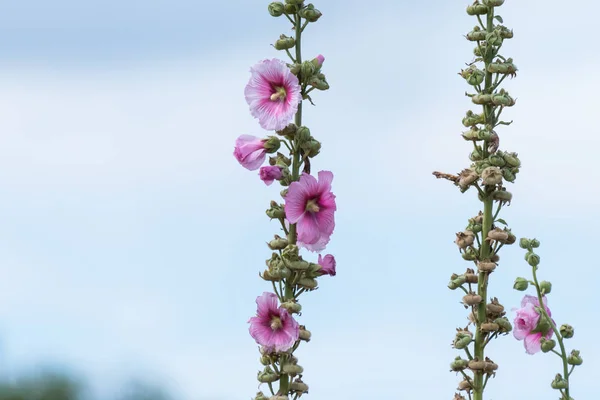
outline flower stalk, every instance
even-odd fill
[[[480,112],[468,111],[461,122],[468,130],[461,135],[463,139],[472,143],[473,149],[469,157],[472,164],[457,175],[434,171],[434,176],[451,181],[464,193],[472,188],[482,204],[482,210],[475,216],[469,219],[467,227],[456,235],[455,241],[464,260],[473,263],[477,270],[469,269],[463,275],[453,274],[448,287],[453,290],[460,289],[468,294],[462,298],[465,308],[470,309],[469,324],[463,329],[458,329],[453,347],[464,352],[469,360],[468,368],[460,371],[463,379],[458,388],[472,400],[483,400],[483,393],[490,377],[494,377],[498,366],[485,353],[492,340],[511,331],[513,327],[505,316],[504,308],[496,298],[490,298],[488,291],[490,276],[496,270],[500,259],[499,253],[503,246],[512,244],[517,240],[504,220],[499,217],[502,207],[510,203],[513,195],[504,188],[504,181],[514,182],[520,166],[517,154],[501,151],[497,127],[512,123],[499,120],[504,108],[514,106],[515,100],[500,85],[507,76],[515,76],[517,69],[512,60],[499,54],[505,39],[513,38],[513,33],[503,25],[502,17],[495,10],[503,4],[504,0],[477,0],[467,8],[467,14],[476,17],[477,25],[466,35],[466,39],[474,43],[475,59],[458,73],[475,92],[466,94],[472,103],[481,107]],[[461,394],[456,394],[455,398],[464,398]],[[469,330],[472,324],[474,331]]]
[[[242,166],[252,171],[260,168],[259,177],[268,186],[277,180],[283,188],[280,193],[285,203],[272,200],[266,216],[279,222],[284,236],[275,235],[267,244],[273,253],[266,263],[267,269],[258,275],[272,287],[273,293],[265,292],[257,298],[257,315],[249,320],[251,335],[260,346],[261,361],[265,369],[256,375],[260,383],[268,385],[268,393],[258,392],[254,399],[284,400],[297,399],[308,392],[308,386],[302,379],[303,369],[294,353],[302,342],[309,342],[313,334],[295,320],[301,313],[300,295],[313,291],[318,287],[318,279],[324,275],[335,276],[336,259],[331,255],[318,255],[316,262],[307,261],[302,254],[302,249],[319,253],[325,249],[335,228],[334,214],[336,210],[335,195],[331,192],[332,172],[319,170],[318,177],[311,175],[311,160],[320,153],[321,145],[312,135],[308,127],[302,125],[303,100],[313,101],[309,94],[315,90],[323,91],[329,88],[325,75],[320,71],[325,58],[320,55],[309,61],[303,61],[301,44],[303,31],[322,16],[321,12],[302,0],[286,0],[269,4],[268,10],[272,17],[285,17],[291,24],[293,38],[282,34],[272,47],[283,52],[290,58],[288,63],[277,59],[263,60],[251,69],[252,76],[244,92],[252,115],[257,118],[262,129],[275,131],[276,135],[262,139],[247,135],[240,136],[236,142],[234,156]],[[272,154],[268,166],[262,166],[268,154]],[[284,148],[290,152],[286,155],[278,151]]]

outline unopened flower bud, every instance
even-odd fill
[[[293,377],[303,372],[303,368],[300,365],[287,363],[282,366],[282,372],[289,375]]]
[[[502,169],[502,175],[505,180],[512,183],[515,181],[516,177],[516,176],[510,169],[506,168]]]
[[[509,320],[505,317],[501,317],[494,320],[495,323],[498,324],[499,328],[498,332],[503,333],[507,333],[511,331],[512,331],[512,325]]]
[[[519,242],[519,246],[524,249],[528,249],[531,247],[531,243],[529,239],[525,238],[521,238]]]
[[[287,138],[291,140],[295,138],[295,135],[298,128],[297,127],[294,123],[291,123],[282,129],[278,131],[276,131],[276,133]]]
[[[299,331],[299,336],[300,340],[305,340],[303,341],[309,342],[311,338],[312,335],[310,331],[301,326],[300,330]]]
[[[468,306],[473,306],[478,304],[482,302],[482,300],[483,300],[481,296],[473,292],[470,292],[470,293],[464,296],[463,297],[463,303]]]
[[[275,153],[280,147],[280,139],[275,136],[269,136],[267,140],[265,141],[264,145],[264,149],[265,149],[267,153]]]
[[[552,350],[556,345],[556,344],[555,340],[551,339],[548,339],[544,337],[541,337],[540,341],[541,345],[541,348],[542,352],[546,353]]]
[[[316,76],[311,78],[308,82],[309,85],[314,87],[319,90],[323,91],[329,89],[329,85],[325,79],[324,78],[316,77]]]
[[[311,60],[311,62],[315,67],[317,71],[320,70],[321,67],[324,62],[325,59],[323,55],[319,54],[318,56]]]
[[[315,73],[316,69],[313,63],[309,61],[304,61],[301,65],[301,71],[302,77],[306,79],[310,77]]]
[[[274,17],[278,17],[282,15],[284,12],[284,4],[280,2],[273,2],[269,4],[268,9],[270,15]]]
[[[297,13],[298,12],[298,8],[297,5],[288,3],[287,0],[286,0],[286,4],[284,6],[284,13],[288,14],[289,15],[293,15]]]
[[[566,339],[572,338],[574,335],[574,329],[571,325],[567,324],[562,324],[564,325],[561,325],[559,330],[562,337]]]
[[[450,365],[452,371],[457,372],[462,371],[468,367],[469,361],[461,358],[460,356],[457,356],[453,362]]]
[[[527,290],[528,286],[529,286],[529,282],[526,278],[518,277],[515,281],[513,287],[514,289],[519,291],[523,291]]]
[[[484,15],[488,13],[488,8],[486,5],[480,4],[474,4],[467,7],[467,14],[471,16],[480,15]]]
[[[286,5],[287,4],[294,5],[300,5],[305,1],[303,0],[285,0]]]
[[[276,50],[284,50],[293,48],[295,45],[295,39],[292,37],[286,37],[288,36],[282,34],[279,39],[275,42],[274,46]]]
[[[264,383],[270,383],[274,382],[279,379],[279,375],[269,366],[266,366],[264,370],[262,372],[258,372],[257,378],[259,382]]]
[[[535,239],[532,239],[530,243],[532,248],[537,248],[541,245],[540,244],[539,240],[538,240],[534,238]]]
[[[552,288],[552,284],[550,282],[546,281],[543,281],[539,283],[540,290],[542,291],[542,294],[548,294],[550,293]]]
[[[484,185],[493,186],[502,183],[502,174],[501,170],[497,167],[487,167],[481,174]]]
[[[532,252],[529,252],[527,255],[527,262],[533,267],[535,267],[539,265],[540,261],[540,256]]]
[[[557,374],[555,378],[551,383],[551,387],[554,389],[564,389],[568,388],[568,381],[564,379],[563,378],[561,374]]]
[[[571,354],[568,356],[567,361],[569,365],[580,366],[583,362],[583,361],[580,355],[580,351],[576,350],[572,350]]]

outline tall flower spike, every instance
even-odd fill
[[[320,54],[308,61],[302,61],[301,40],[306,29],[322,17],[322,13],[312,4],[305,4],[303,0],[288,0],[268,5],[269,15],[292,22],[292,37],[282,33],[275,41],[273,47],[289,56],[289,63],[274,58],[261,61],[251,68],[251,76],[244,93],[251,115],[258,119],[260,126],[267,131],[275,131],[276,136],[258,137],[243,135],[236,140],[234,156],[245,169],[258,170],[259,177],[268,187],[277,181],[282,187],[279,193],[285,202],[271,200],[266,215],[280,225],[281,232],[266,240],[270,256],[265,263],[267,267],[258,274],[274,292],[265,292],[256,299],[258,313],[248,320],[250,336],[260,345],[262,371],[257,374],[259,383],[267,383],[269,392],[257,392],[255,399],[287,400],[296,399],[308,393],[309,385],[302,380],[303,369],[295,354],[298,347],[311,340],[312,333],[297,321],[302,312],[307,314],[300,303],[301,295],[317,288],[323,276],[336,276],[336,261],[332,254],[314,256],[303,251],[321,252],[329,244],[335,225],[336,200],[331,188],[334,174],[329,171],[320,171],[317,178],[311,174],[311,164],[321,150],[321,144],[302,121],[302,101],[307,100],[312,103],[311,92],[330,89],[323,71],[324,57]],[[269,153],[278,153],[268,158],[268,165],[263,165]],[[289,154],[284,154],[284,149],[289,150]]]
[[[500,120],[501,112],[515,104],[515,99],[499,86],[507,76],[515,76],[517,69],[511,59],[499,54],[506,40],[513,37],[513,32],[504,26],[502,18],[497,13],[497,9],[505,0],[477,0],[467,8],[467,14],[475,17],[477,25],[465,37],[474,44],[475,59],[464,69],[458,73],[471,88],[474,93],[466,93],[472,103],[481,108],[467,111],[462,123],[468,130],[462,133],[462,139],[471,143],[472,151],[469,157],[470,164],[457,175],[434,171],[434,176],[451,181],[464,193],[470,190],[475,193],[482,204],[483,210],[469,220],[467,225],[455,238],[463,259],[473,263],[478,272],[476,279],[467,280],[465,276],[454,274],[448,287],[453,290],[460,288],[467,293],[462,302],[469,311],[469,320],[476,326],[474,338],[454,347],[464,351],[470,361],[468,370],[463,371],[463,380],[459,387],[467,393],[470,400],[483,400],[483,393],[490,375],[495,375],[498,365],[487,361],[486,353],[491,340],[509,332],[513,327],[503,315],[495,298],[489,303],[488,285],[491,276],[501,271],[499,252],[502,247],[514,243],[517,239],[506,226],[506,222],[499,217],[500,210],[512,200],[512,195],[504,186],[505,182],[514,182],[520,166],[516,153],[500,151],[500,128],[511,123]],[[517,321],[516,337],[522,337],[531,351],[535,351],[540,341],[535,331],[540,318],[531,304],[521,311],[522,318]]]

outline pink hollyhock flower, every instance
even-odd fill
[[[270,185],[274,182],[272,181],[281,179],[283,175],[281,167],[277,166],[265,166],[260,168],[259,173],[260,178],[266,185]]]
[[[299,324],[289,315],[288,311],[281,307],[278,307],[278,297],[273,293],[265,292],[256,299],[257,307],[257,316],[249,319],[250,326],[249,331],[258,344],[264,346],[267,351],[285,351],[291,348],[299,338]]]
[[[251,68],[251,77],[245,89],[245,98],[250,107],[251,115],[258,119],[262,128],[268,130],[280,130],[287,126],[297,111],[301,98],[299,81],[283,61],[276,59],[263,60]]]
[[[265,147],[266,139],[262,139],[249,135],[242,135],[236,140],[234,152],[233,153],[238,162],[245,168],[249,170],[256,170],[264,163],[267,151]]]
[[[335,276],[336,274],[336,261],[333,255],[329,254],[324,257],[323,257],[319,253],[318,259],[318,263],[321,267],[320,272],[324,274],[325,275]]]
[[[541,350],[541,344],[542,332],[534,332],[538,326],[540,319],[540,315],[534,307],[540,307],[538,298],[534,296],[525,295],[521,303],[521,308],[516,310],[516,315],[514,321],[514,337],[518,340],[524,340],[524,344],[527,354],[535,354]],[[547,301],[545,297],[543,297],[544,306],[549,316],[551,316],[551,312],[547,306]],[[549,330],[545,337],[549,340],[553,334],[553,330]]]
[[[286,217],[290,223],[297,224],[297,243],[311,251],[320,251],[325,248],[335,227],[334,214],[336,210],[335,195],[331,192],[332,172],[328,171],[319,171],[318,176],[318,181],[311,175],[303,173],[298,182],[291,183],[285,198],[285,211]]]

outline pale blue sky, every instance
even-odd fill
[[[96,386],[113,385],[133,374],[163,382],[186,400],[233,400],[250,398],[257,390],[258,352],[245,323],[255,311],[255,298],[270,287],[256,276],[270,253],[264,244],[278,228],[263,213],[278,192],[238,165],[232,156],[234,139],[241,134],[264,134],[249,113],[243,95],[250,65],[264,58],[283,56],[269,46],[289,26],[266,13],[267,2],[166,0],[140,1],[0,1],[0,285],[0,370],[9,375],[40,361],[62,363],[86,373]],[[479,209],[473,194],[464,194],[430,176],[433,170],[456,172],[467,165],[468,144],[460,138],[462,116],[472,106],[463,94],[468,87],[456,74],[471,58],[471,45],[462,38],[475,24],[463,11],[469,1],[400,2],[385,0],[372,7],[362,2],[330,0],[315,3],[325,16],[305,33],[305,56],[322,53],[331,90],[314,96],[317,107],[306,106],[305,121],[324,146],[313,168],[334,171],[333,188],[338,200],[337,227],[328,250],[338,261],[338,276],[321,280],[321,289],[304,297],[303,321],[315,338],[298,353],[313,399],[412,398],[451,398],[458,379],[447,368],[455,353],[449,346],[455,328],[467,322],[459,294],[445,289],[449,275],[465,269],[452,238]],[[541,238],[542,277],[555,283],[549,304],[557,321],[574,324],[577,335],[567,344],[581,349],[585,364],[574,376],[574,399],[594,398],[599,350],[594,344],[598,313],[593,297],[600,275],[595,255],[600,171],[595,162],[600,141],[596,124],[600,57],[594,50],[595,22],[600,6],[588,0],[569,6],[560,1],[508,0],[500,13],[516,34],[503,53],[514,58],[520,72],[507,86],[519,102],[505,114],[516,123],[499,131],[502,148],[519,153],[524,165],[513,190],[514,202],[503,215],[517,235]],[[548,384],[560,367],[558,358],[548,355],[527,356],[521,344],[509,336],[494,342],[488,353],[501,367],[489,386],[489,398],[511,397],[532,400],[556,397]],[[529,274],[521,249],[515,246],[504,249],[501,264],[493,278],[490,295],[498,296],[508,309],[519,304],[521,294],[510,289],[515,276]]]

